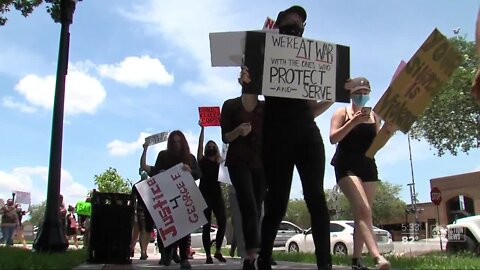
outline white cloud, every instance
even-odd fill
[[[21,167],[15,168],[10,172],[0,171],[0,198],[4,199],[11,197],[11,191],[23,191],[31,193],[32,201],[33,204],[38,204],[46,199],[48,176],[48,167],[36,166],[38,167]],[[86,187],[74,180],[70,173],[67,170],[61,169],[61,193],[64,197],[65,204],[74,204],[78,201],[84,199],[88,191]]]
[[[132,142],[126,142],[116,139],[106,145],[109,150],[109,154],[113,156],[126,156],[130,154],[132,154],[139,149],[141,149],[142,146],[145,141],[145,137],[152,135],[148,133],[141,132],[137,140]]]
[[[81,71],[76,70],[72,65],[66,78],[65,95],[65,114],[79,114],[83,113],[94,114],[99,106],[106,97],[106,92],[100,81],[93,77]],[[55,87],[55,75],[50,75],[42,77],[34,74],[29,74],[20,80],[18,84],[15,86],[15,90],[25,97],[30,106],[43,108],[49,110],[53,108]]]
[[[222,0],[212,0],[198,1],[192,0],[179,2],[173,1],[151,0],[140,4],[136,3],[129,11],[123,11],[123,15],[130,19],[144,24],[145,29],[152,35],[160,36],[174,47],[176,60],[181,63],[191,63],[199,71],[181,86],[182,91],[195,96],[200,94],[216,98],[220,100],[240,94],[240,89],[236,80],[239,69],[212,68],[210,63],[209,32],[230,31],[236,29],[235,24],[244,19],[239,13],[232,9],[232,2]],[[191,23],[194,18],[199,18],[199,14],[208,14]],[[259,25],[259,29],[263,26]]]
[[[16,102],[13,97],[4,97],[3,100],[3,105],[8,108],[21,110],[19,111],[27,113],[32,113],[36,112],[36,108],[28,105],[24,103]]]
[[[145,54],[144,56],[138,57],[133,56],[127,57],[120,63],[113,65],[102,65],[98,66],[98,70],[101,75],[102,76],[110,78],[118,82],[134,87],[146,87],[151,84],[166,85],[172,84],[174,80],[173,74],[169,74],[164,66],[159,59],[153,58]]]

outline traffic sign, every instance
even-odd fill
[[[441,192],[439,188],[437,187],[433,187],[430,192],[431,200],[434,204],[438,206],[441,202],[442,198],[441,196]]]

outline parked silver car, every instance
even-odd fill
[[[274,246],[277,247],[283,247],[289,238],[290,239],[292,236],[303,233],[303,229],[296,225],[296,224],[286,221],[282,221],[280,225],[279,226],[276,237],[274,242]]]

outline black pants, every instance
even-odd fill
[[[162,243],[159,235],[157,233],[157,242],[161,256],[161,260],[166,260],[170,261],[172,258],[174,253],[176,253],[178,247],[179,256],[181,260],[188,260],[188,256],[187,252],[191,242],[191,235],[189,234],[186,236],[166,247],[164,247]]]
[[[255,170],[229,165],[228,168],[230,179],[235,190],[238,203],[242,220],[242,226],[246,251],[260,248],[260,240],[259,229],[261,212],[265,191],[265,179],[263,170],[259,169]]]
[[[203,227],[202,236],[202,240],[205,252],[208,257],[211,253],[211,240],[210,235],[211,223],[211,219],[212,211],[215,215],[218,227],[218,230],[216,234],[215,245],[217,250],[220,250],[222,244],[226,229],[226,222],[225,203],[222,196],[222,193],[209,194],[208,192],[204,191],[202,193],[206,201],[208,207],[204,211],[207,222]]]
[[[316,249],[315,253],[317,261],[317,265],[322,266],[326,264],[331,264],[329,224],[329,215],[323,187],[325,166],[325,154],[324,145],[318,128],[314,125],[306,129],[288,129],[278,128],[277,130],[264,127],[263,148],[264,171],[266,176],[267,190],[265,201],[265,212],[260,233],[262,238],[260,256],[266,259],[271,258],[272,250],[278,227],[285,214],[288,205],[294,166],[296,166],[301,180],[305,201],[311,216],[311,225],[313,238]]]

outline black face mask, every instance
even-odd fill
[[[216,154],[216,150],[212,148],[209,148],[205,150],[205,155],[208,156],[215,156]]]
[[[304,29],[303,28],[296,25],[287,25],[279,27],[279,33],[282,34],[294,36],[302,37]]]

